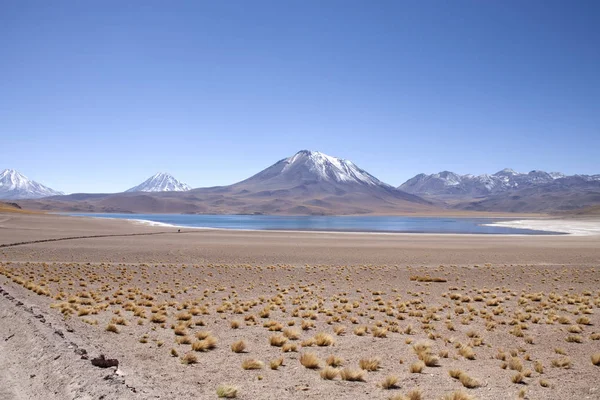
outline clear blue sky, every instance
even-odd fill
[[[65,192],[108,192],[125,190],[159,171],[166,171],[195,187],[232,184],[299,150],[308,148],[351,160],[384,181],[396,186],[417,173],[450,170],[460,173],[492,173],[507,166],[520,171],[539,169],[569,173],[600,173],[600,1],[354,1],[350,0],[222,1],[51,1],[5,0],[0,2],[0,168],[16,168],[31,178]]]

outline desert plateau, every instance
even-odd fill
[[[154,398],[337,399],[594,399],[600,397],[599,374],[600,243],[598,235],[535,236],[378,234],[306,232],[254,232],[150,227],[123,221],[5,212],[0,215],[0,349],[0,392],[2,399],[149,399]],[[119,365],[102,368],[92,365],[96,364],[116,360]]]

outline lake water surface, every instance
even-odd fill
[[[144,221],[158,225],[181,227],[232,229],[253,230],[286,230],[319,231],[378,232],[429,233],[483,234],[558,234],[553,232],[495,226],[486,226],[482,225],[506,219],[474,218],[420,217],[390,216],[277,216],[255,215],[206,215],[162,214],[71,213],[67,215],[103,218],[112,218]]]

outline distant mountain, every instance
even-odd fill
[[[15,170],[9,169],[5,169],[0,174],[0,199],[33,199],[58,195],[62,195],[63,193],[47,187],[28,178]]]
[[[322,186],[355,185],[383,188],[387,190],[393,189],[393,187],[382,182],[350,161],[330,156],[317,151],[302,150],[290,157],[283,159],[255,175],[235,185],[247,185],[286,186],[298,184],[318,184]]]
[[[551,212],[575,210],[584,207],[589,207],[600,203],[600,175],[574,175],[570,176],[557,172],[532,171],[528,173],[520,173],[510,169],[505,169],[492,175],[459,175],[452,172],[446,171],[430,175],[420,174],[403,183],[399,188],[410,193],[446,202],[448,206],[457,209],[476,211],[515,212]]]
[[[600,175],[581,175],[567,176],[558,172],[548,172],[534,170],[528,173],[520,173],[508,168],[491,175],[485,174],[476,176],[471,174],[461,175],[447,171],[429,175],[419,174],[399,186],[400,189],[412,194],[431,196],[442,198],[455,198],[484,197],[510,191],[518,190],[550,184],[557,180],[564,179],[574,179],[589,182],[600,181]]]
[[[105,195],[92,195],[80,194],[40,201],[29,201],[20,205],[36,209],[91,212],[150,212],[173,213],[320,215],[381,213],[398,214],[421,212],[431,212],[436,209],[431,203],[418,196],[406,193],[382,182],[350,161],[334,157],[315,151],[303,150],[290,157],[283,159],[245,180],[228,186],[195,189],[183,192],[171,192],[149,193],[133,192]]]
[[[187,191],[192,188],[186,184],[181,182],[176,179],[171,175],[167,173],[157,173],[139,185],[129,189],[125,192],[156,192]]]

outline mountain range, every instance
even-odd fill
[[[449,171],[445,171],[430,175],[422,174],[417,175],[399,186],[400,190],[419,195],[425,195],[445,198],[468,197],[481,197],[490,195],[560,182],[571,181],[580,181],[593,182],[600,181],[600,175],[576,175],[570,176],[557,172],[547,172],[536,170],[526,173],[522,173],[506,168],[492,175],[485,174],[481,175],[460,175]]]
[[[75,212],[109,212],[196,213],[289,214],[317,215],[334,214],[399,213],[433,212],[436,208],[431,202],[382,182],[350,161],[330,156],[314,151],[302,150],[294,155],[281,160],[250,178],[229,186],[202,188],[179,192],[141,192],[136,186],[136,191],[113,194],[75,194],[51,197],[40,200],[30,200],[22,202],[23,207],[45,210],[57,210]]]
[[[446,210],[492,211],[501,212],[549,212],[575,210],[600,204],[600,175],[566,175],[556,172],[532,171],[528,173],[521,173],[507,168],[491,175],[461,175],[448,171],[430,175],[419,174],[396,188],[379,180],[350,161],[330,156],[316,151],[302,150],[292,156],[281,160],[243,181],[227,186],[193,189],[166,173],[159,173],[123,193],[109,194],[76,194],[57,196],[55,191],[48,195],[36,192],[36,199],[19,201],[26,208],[77,212],[170,213],[243,214],[290,214],[313,215],[350,214],[393,214],[434,213]]]

